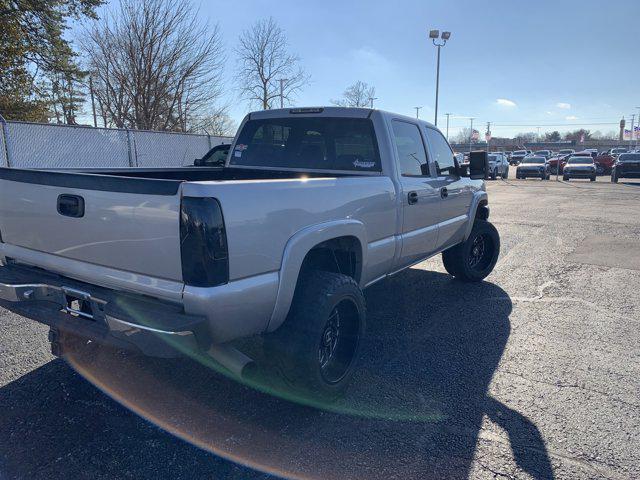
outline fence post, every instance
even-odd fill
[[[129,166],[132,167],[134,166],[134,159],[132,149],[130,134],[130,130],[129,129],[125,129],[127,138],[127,145]]]
[[[211,138],[211,137],[209,133],[207,133],[208,147],[208,148],[210,151],[212,147]]]
[[[3,166],[10,167],[10,163],[8,141],[8,133],[7,122],[1,114],[0,117],[0,122],[1,126],[0,131],[0,135],[2,139],[4,161],[2,162]]]

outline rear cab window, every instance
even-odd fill
[[[248,120],[240,133],[230,159],[230,166],[241,166],[363,172],[381,172],[381,163],[373,125],[370,119],[361,118],[307,117],[287,117],[283,118]]]

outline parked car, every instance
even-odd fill
[[[202,158],[194,160],[194,166],[223,166],[227,159],[230,149],[231,145],[227,144],[221,144],[211,148]]]
[[[613,155],[607,152],[603,152],[593,159],[596,167],[596,171],[598,175],[610,174],[615,163],[617,155]]]
[[[627,153],[628,151],[629,150],[625,147],[616,147],[608,150],[607,153],[613,155],[618,155],[622,153]]]
[[[550,177],[549,167],[545,158],[541,156],[526,156],[518,166],[516,172],[516,179],[525,179],[529,177],[537,177],[543,180],[548,180]]]
[[[571,156],[571,154],[558,154],[547,161],[549,168],[551,174],[561,174],[565,165],[567,161]],[[559,168],[559,171],[556,170]]]
[[[535,157],[536,156],[541,156],[548,160],[551,157],[552,153],[550,150],[541,150],[534,152]]]
[[[517,165],[529,154],[527,150],[518,150],[513,152],[509,160],[510,165]]]
[[[504,179],[508,179],[509,167],[509,163],[506,157],[503,153],[499,152],[493,152],[488,154],[489,168],[489,177],[494,180],[498,177]]]
[[[568,181],[572,178],[589,178],[591,182],[596,180],[596,167],[593,159],[590,155],[586,156],[585,155],[579,156],[573,155],[568,160],[563,170],[563,180]]]
[[[640,178],[640,153],[622,153],[617,158],[612,170],[611,177],[611,182],[617,183],[620,178]]]
[[[253,361],[229,342],[239,338],[263,335],[265,355],[276,362],[280,374],[299,391],[332,399],[346,386],[354,370],[366,325],[364,288],[441,252],[445,270],[462,281],[480,281],[493,271],[501,246],[497,230],[489,221],[488,198],[484,183],[487,160],[485,152],[472,152],[469,170],[459,166],[446,139],[436,127],[424,121],[376,110],[329,107],[270,110],[251,113],[244,119],[223,167],[188,167],[169,169],[121,169],[58,171],[0,168],[0,264],[0,299],[16,302],[38,302],[39,309],[48,308],[52,350],[56,355],[86,339],[139,351],[150,356],[173,356],[185,353],[207,354],[234,375],[251,374]]]
[[[562,149],[557,153],[560,155],[567,155],[575,153],[575,150],[573,149]]]
[[[599,154],[597,149],[584,149],[583,152],[585,152],[589,153],[592,157],[592,158],[596,158]]]

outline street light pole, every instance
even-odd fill
[[[472,116],[470,119],[470,125],[469,144],[469,152],[471,152],[472,139],[473,135],[473,122],[474,118]]]
[[[437,48],[437,59],[436,82],[435,112],[434,119],[434,123],[437,127],[438,117],[439,88],[440,55],[441,47],[443,47],[450,38],[451,32],[444,31],[440,36],[439,30],[431,30],[429,34],[429,38],[431,38],[433,43]],[[441,38],[441,42],[436,41]]]
[[[630,136],[629,144],[629,148],[630,150],[633,144],[634,134],[634,130],[635,114],[631,114]]]
[[[414,107],[416,111],[416,118],[419,119],[419,110],[424,107],[419,106],[415,106],[417,107]]]
[[[640,134],[640,106],[636,107],[638,110],[638,134]],[[636,136],[635,137],[635,149],[638,150],[638,135],[635,134],[632,129],[632,135]]]
[[[373,109],[374,100],[376,100],[379,98],[377,97],[369,97],[370,104],[370,108]]]

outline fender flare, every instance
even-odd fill
[[[475,221],[477,209],[481,203],[488,203],[488,196],[486,191],[481,190],[474,193],[469,212],[468,222],[465,233],[464,238],[465,242],[469,237]]]
[[[325,241],[340,237],[349,236],[355,237],[360,242],[361,250],[361,263],[363,270],[366,265],[367,248],[366,231],[363,223],[357,220],[343,219],[309,226],[295,233],[287,242],[285,246],[279,276],[278,290],[273,312],[267,328],[268,333],[274,331],[283,323],[287,316],[292,302],[302,263],[308,252],[317,245]]]

